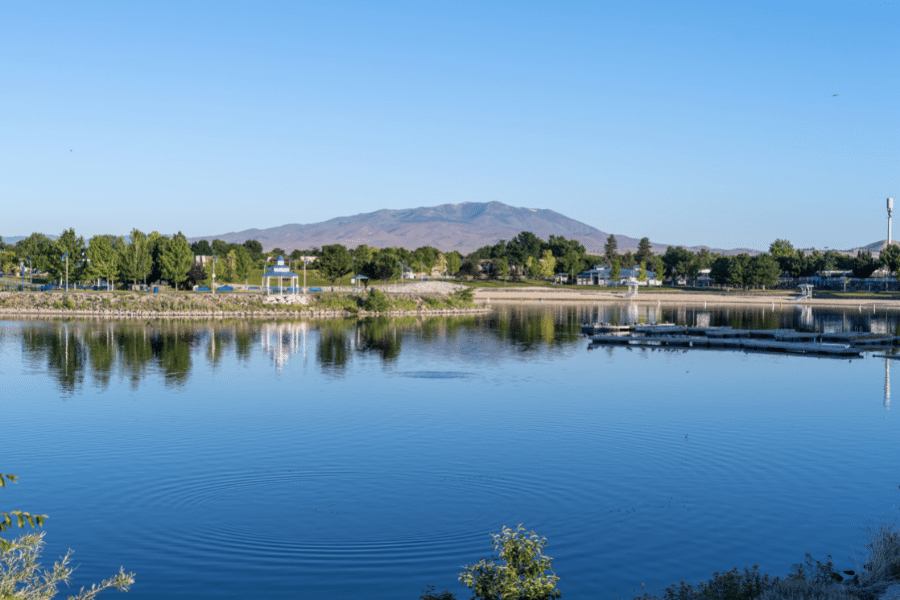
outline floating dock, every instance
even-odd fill
[[[744,349],[764,352],[859,357],[864,350],[892,347],[898,338],[892,335],[864,332],[842,332],[822,333],[800,332],[788,329],[759,330],[751,329],[734,329],[730,327],[686,327],[670,325],[633,325],[627,326],[585,325],[581,330],[591,337],[592,344],[605,345],[654,346],[659,347]]]

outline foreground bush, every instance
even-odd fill
[[[742,572],[736,569],[723,573],[714,573],[712,578],[695,586],[682,582],[664,589],[661,596],[649,594],[634,595],[633,600],[876,600],[891,586],[900,582],[900,531],[895,531],[890,525],[884,525],[877,529],[870,529],[868,533],[866,561],[861,570],[836,571],[829,555],[824,563],[813,559],[807,552],[805,563],[794,565],[794,572],[782,578],[760,574],[756,565]]]
[[[69,584],[74,567],[69,566],[72,549],[49,569],[42,569],[39,559],[44,546],[44,533],[29,532],[11,540],[0,539],[0,600],[49,600],[56,596],[58,586],[62,583]],[[100,592],[111,587],[126,592],[134,582],[134,573],[127,573],[120,567],[119,573],[98,585],[94,584],[90,589],[82,589],[74,596],[69,596],[70,600],[91,600]],[[0,532],[8,531],[12,527],[14,517],[19,528],[25,529],[26,522],[33,528],[43,525],[46,515],[34,515],[13,509],[10,513],[0,512]],[[6,487],[6,481],[15,482],[17,476],[0,473],[0,487]]]
[[[492,545],[498,554],[498,558],[484,559],[475,564],[467,566],[458,578],[473,591],[473,600],[548,600],[560,598],[562,594],[556,587],[559,577],[554,574],[551,567],[552,559],[541,552],[546,545],[546,538],[540,537],[533,531],[527,533],[520,523],[515,530],[503,526],[500,533],[492,534],[494,540]],[[432,585],[419,600],[454,600],[455,596],[448,590],[435,594]]]

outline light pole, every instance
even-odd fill
[[[65,259],[66,263],[66,278],[65,289],[67,293],[68,291],[68,270],[69,272],[68,265],[68,260],[69,256],[67,250],[66,252],[62,258]]]
[[[215,253],[213,255],[213,265],[212,282],[211,291],[212,295],[215,295],[215,267],[217,260]]]
[[[30,287],[33,286],[33,276],[32,259],[30,258],[28,259],[29,269],[29,281]]]
[[[23,260],[21,261],[20,262],[20,271],[22,279],[22,292],[24,293],[25,289],[24,282],[25,269],[24,264],[24,260]]]

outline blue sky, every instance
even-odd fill
[[[291,223],[310,223],[373,210],[495,200],[519,207],[549,208],[609,232],[676,244],[763,248],[780,236],[799,246],[845,248],[886,238],[885,197],[900,199],[900,52],[897,45],[900,2],[579,2],[475,1],[345,2],[117,2],[73,2],[7,2],[0,4],[0,50],[2,54],[0,174],[0,234],[6,237],[40,231],[55,234],[70,226],[85,237],[100,233],[126,234],[133,228],[204,235]]]

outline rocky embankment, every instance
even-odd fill
[[[269,295],[236,293],[202,294],[193,292],[165,293],[76,291],[72,292],[0,292],[0,316],[28,316],[125,318],[172,317],[182,318],[201,317],[238,317],[261,318],[305,317],[328,318],[359,316],[454,315],[486,311],[484,307],[476,307],[472,301],[457,294],[456,285],[439,282],[424,282],[425,287],[417,293],[404,289],[404,293],[392,294],[389,290],[375,310],[366,303],[368,296],[364,294],[316,293],[301,295]]]

